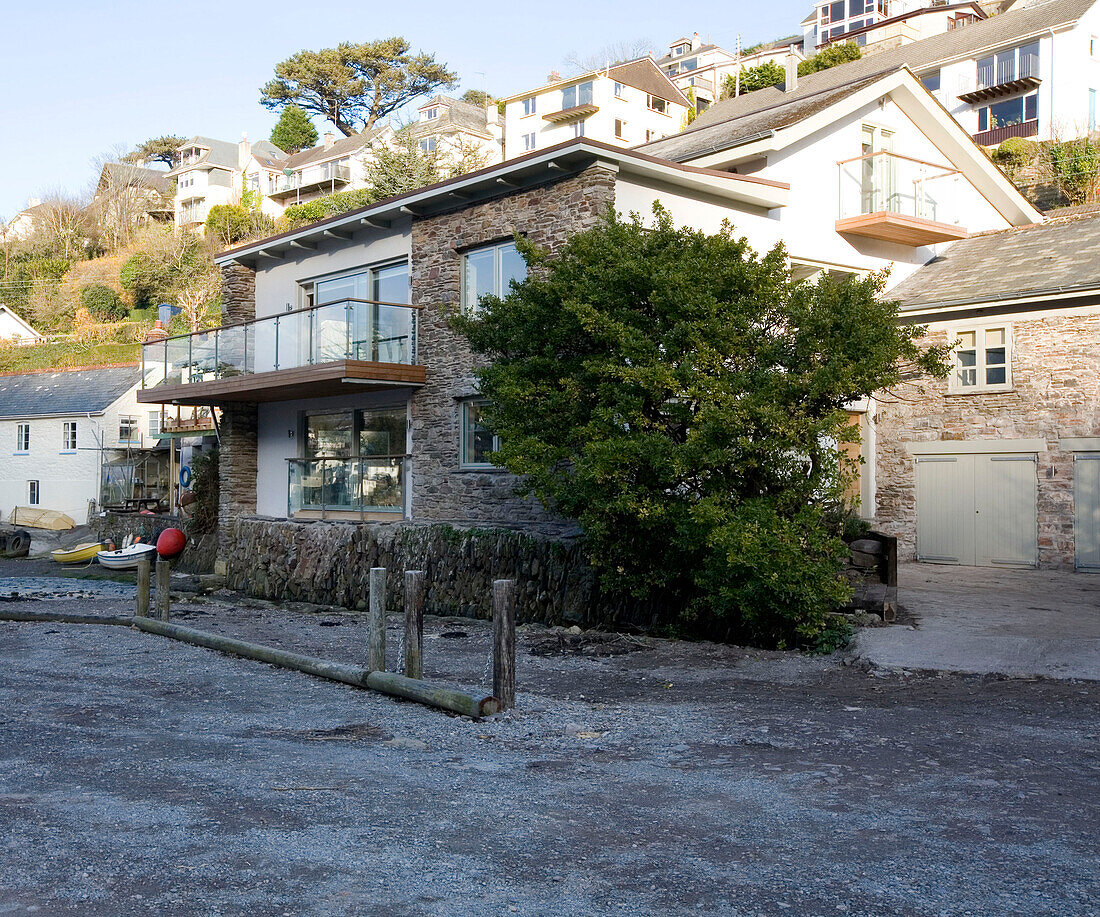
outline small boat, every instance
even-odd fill
[[[99,551],[96,556],[99,563],[108,569],[119,570],[136,570],[142,559],[147,558],[152,562],[157,554],[155,545],[143,543],[137,543],[114,551]]]
[[[50,555],[53,560],[62,564],[73,564],[94,561],[99,553],[104,550],[105,546],[102,542],[91,542],[81,544],[71,548],[53,550]]]
[[[39,509],[34,507],[16,506],[11,510],[9,522],[14,525],[51,530],[68,530],[75,527],[75,521],[70,517],[57,511]]]

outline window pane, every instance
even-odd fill
[[[1023,98],[1016,98],[990,105],[990,127],[1002,127],[1021,123],[1023,119]]]
[[[337,302],[350,298],[367,299],[369,286],[369,272],[365,272],[329,280],[318,281],[315,286],[315,302],[319,304]]]
[[[372,298],[378,301],[393,303],[409,303],[409,272],[407,263],[403,263],[379,269],[374,272],[374,280]]]
[[[933,73],[928,74],[922,78],[922,82],[927,89],[932,92],[938,91],[941,87],[941,74],[938,70]]]
[[[994,85],[994,61],[993,57],[988,57],[978,60],[977,65],[977,80],[979,87]]]
[[[1039,42],[1034,42],[1021,47],[1019,53],[1019,78],[1039,75]]]
[[[845,19],[845,3],[841,0],[830,5],[830,22],[839,22]]]
[[[562,108],[565,109],[576,107],[577,103],[577,87],[573,85],[562,90]]]
[[[527,269],[526,264],[513,242],[500,247],[501,277],[501,286],[499,295],[504,296],[510,291],[510,281],[515,280],[520,283],[525,280],[527,275]]]
[[[1038,95],[1036,94],[1026,96],[1024,101],[1025,109],[1025,120],[1036,120],[1038,116],[1037,113],[1037,109]]]
[[[976,332],[972,331],[958,333],[957,337],[958,343],[961,348],[974,348],[976,341]]]
[[[480,298],[485,295],[494,293],[495,261],[495,252],[491,248],[468,253],[465,257],[465,268],[464,287],[465,299],[464,306],[469,311],[476,310]]]
[[[314,415],[307,417],[307,457],[312,458],[320,456],[346,457],[351,455],[352,439],[352,413],[340,413]]]
[[[481,422],[482,404],[475,402],[466,402],[464,408],[463,464],[490,464],[489,455],[494,449],[494,437]]]
[[[404,408],[379,410],[365,410],[359,412],[360,425],[359,446],[361,456],[377,456],[404,455],[406,451],[406,414]]]
[[[958,370],[957,375],[958,381],[961,386],[975,386],[977,382],[976,357],[976,351],[972,350],[960,350],[956,352],[956,357]]]
[[[1011,81],[1015,79],[1015,62],[1016,56],[1015,49],[1009,51],[1001,52],[996,55],[996,83],[999,84]]]
[[[988,108],[981,108],[978,113],[978,131],[984,131],[988,130],[988,122],[989,112]]]
[[[1003,328],[986,330],[984,334],[984,343],[987,348],[996,347],[1003,347],[1005,340],[1005,332]]]
[[[577,91],[577,105],[583,105],[592,104],[593,100],[593,88],[594,84],[591,80],[580,84],[576,87]]]

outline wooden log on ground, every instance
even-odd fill
[[[372,689],[391,696],[399,697],[470,717],[488,716],[500,711],[500,705],[495,697],[477,697],[455,686],[407,678],[399,674],[373,671],[364,668],[324,660],[152,619],[130,619],[138,629],[202,647],[275,665],[358,687]]]
[[[375,671],[384,671],[386,666],[385,645],[385,635],[386,615],[385,611],[386,567],[371,567],[369,574],[369,638],[368,669]]]
[[[403,662],[404,674],[407,678],[418,679],[422,678],[423,634],[423,618],[426,593],[426,580],[424,571],[405,571],[404,606],[404,623]]]
[[[511,709],[515,704],[515,665],[516,647],[515,624],[515,580],[495,580],[493,584],[493,694],[499,699],[502,709]]]
[[[148,617],[150,605],[150,594],[151,564],[148,556],[140,559],[137,570],[137,617]]]
[[[169,620],[170,606],[170,565],[168,560],[158,558],[156,562],[156,606],[160,620],[165,622]]]
[[[56,611],[37,611],[9,609],[0,607],[0,621],[48,623],[89,624],[128,626],[133,624],[134,620],[132,616],[101,615]]]

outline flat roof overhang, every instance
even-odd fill
[[[372,390],[422,386],[426,380],[425,366],[352,360],[343,360],[260,373],[248,374],[213,380],[171,385],[163,384],[139,390],[136,397],[139,403],[195,406],[273,402],[356,393]]]
[[[949,241],[956,241],[970,237],[968,231],[957,225],[941,223],[921,218],[887,211],[854,216],[836,221],[835,229],[838,234],[854,235],[916,247]]]
[[[590,103],[571,107],[542,115],[544,120],[553,123],[564,123],[585,118],[599,111],[599,107]]]

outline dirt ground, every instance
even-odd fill
[[[0,914],[411,915],[523,914],[1084,915],[1100,913],[1100,683],[877,672],[846,655],[818,658],[707,644],[520,628],[517,711],[478,722],[118,627],[0,623]],[[364,617],[345,611],[193,597],[175,603],[177,622],[345,662],[365,662]],[[426,621],[425,674],[470,686],[489,687],[490,626],[466,619],[430,618]],[[6,600],[0,606],[126,613],[128,598]],[[401,633],[394,615],[388,630],[389,668],[396,669]],[[6,564],[0,578],[34,567]]]

